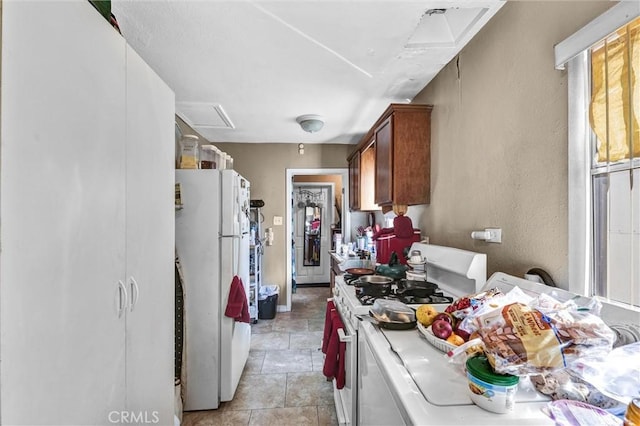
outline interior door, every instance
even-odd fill
[[[127,262],[126,282],[130,303],[126,318],[126,367],[127,409],[136,413],[146,413],[148,418],[158,418],[161,424],[170,424],[173,420],[174,380],[174,297],[173,266],[175,254],[174,183],[174,113],[174,94],[168,87],[131,48],[127,47],[126,55],[127,79],[127,178],[126,205],[127,217],[126,244]]]
[[[326,185],[319,186],[313,185],[296,185],[294,191],[294,223],[295,256],[296,280],[296,284],[321,283],[327,283],[331,280],[329,272],[330,266],[329,251],[331,246],[330,241],[331,232],[330,226],[333,221],[333,195],[332,186]]]
[[[1,212],[1,232],[0,305],[2,332],[0,359],[2,424],[109,424],[109,413],[124,409],[125,387],[124,376],[125,320],[118,312],[124,303],[118,281],[124,280],[125,236],[125,42],[87,2],[12,2],[2,2],[2,101]]]

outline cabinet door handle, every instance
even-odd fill
[[[127,305],[128,296],[126,288],[122,280],[118,280],[118,304],[117,308],[118,314],[118,318],[120,318],[125,310]]]
[[[133,312],[134,308],[134,306],[137,302],[139,298],[139,287],[136,280],[132,276],[130,277],[131,293],[130,312]]]

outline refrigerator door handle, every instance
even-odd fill
[[[131,292],[130,312],[133,312],[134,308],[134,307],[139,299],[139,287],[137,283],[137,282],[133,276],[132,276],[128,279],[130,280]]]
[[[125,311],[128,298],[127,290],[122,280],[118,280],[118,301],[117,306],[118,318],[121,318],[123,312]]]
[[[240,241],[240,237],[235,237],[232,252],[232,264],[234,269],[233,273],[236,277],[239,273]]]

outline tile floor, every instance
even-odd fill
[[[261,320],[252,326],[252,340],[249,358],[233,400],[222,404],[218,410],[191,412],[184,412],[183,426],[236,425],[337,425],[332,384],[322,375],[323,355],[320,351],[327,297],[331,294],[328,287],[298,287],[297,292],[292,295],[292,310],[288,312],[278,312],[274,320]]]

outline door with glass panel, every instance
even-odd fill
[[[333,221],[333,185],[306,183],[302,185],[294,185],[294,206],[293,204],[296,284],[329,283],[329,273],[330,261],[329,257],[331,228]]]

